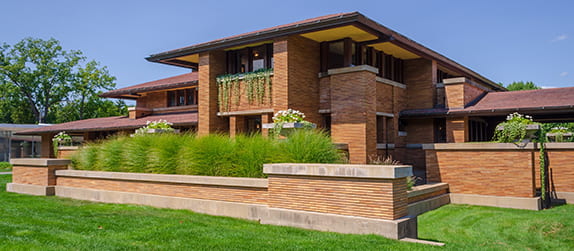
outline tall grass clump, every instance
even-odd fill
[[[318,130],[298,130],[290,134],[288,138],[279,142],[279,149],[283,156],[284,162],[295,163],[335,163],[342,162],[339,152],[335,147],[326,132]]]
[[[263,163],[334,163],[341,162],[338,152],[333,145],[328,135],[323,132],[303,130],[292,133],[288,139],[279,140],[258,135],[238,135],[234,138],[220,134],[214,134],[201,137],[197,137],[193,134],[143,134],[132,137],[126,136],[119,136],[99,142],[88,144],[77,152],[72,158],[72,162],[75,168],[81,170],[91,170],[129,172],[221,176],[244,177],[265,177],[262,171]]]

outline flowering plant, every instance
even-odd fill
[[[58,145],[69,144],[72,142],[72,138],[64,131],[62,131],[55,135],[52,140],[54,143]]]
[[[173,123],[171,123],[165,120],[159,119],[161,120],[155,121],[147,121],[145,126],[136,130],[135,134],[143,134],[148,133],[150,129],[159,129],[163,131],[164,132],[172,132],[176,131],[172,128]]]
[[[52,144],[54,152],[54,153],[57,157],[58,153],[58,147],[65,144],[70,144],[71,146],[72,141],[72,137],[68,135],[65,131],[62,131],[55,135],[52,140]]]
[[[286,110],[278,111],[272,118],[274,122],[275,123],[299,123],[304,121],[305,115],[301,112],[297,110],[290,109]]]
[[[519,113],[515,112],[508,115],[505,122],[500,123],[496,128],[497,128],[494,136],[494,140],[500,142],[505,142],[509,143],[516,142],[520,142],[524,140],[526,133],[527,125],[536,124],[538,123],[533,122],[532,117],[528,115],[523,115]]]

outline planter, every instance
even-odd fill
[[[181,131],[178,129],[174,129],[173,131],[164,129],[149,129],[148,128],[147,133],[167,133],[169,132],[178,133]]]
[[[58,149],[57,154],[57,158],[62,159],[68,159],[80,148],[77,146],[59,146]]]
[[[538,124],[530,124],[526,125],[526,132],[523,142],[530,142],[531,140],[536,138],[536,131],[537,133],[540,129],[540,125]],[[495,129],[498,130],[504,130],[504,126],[499,126]]]
[[[567,133],[547,133],[546,136],[550,142],[570,142],[572,138],[573,134],[574,133],[569,132]]]
[[[300,123],[297,122],[293,123],[283,123],[282,125],[282,129],[280,133],[281,136],[287,136],[293,133],[295,130],[307,128],[316,128],[316,124],[312,123]],[[271,129],[275,128],[275,123],[264,123],[266,124],[262,124],[262,128],[265,129]]]

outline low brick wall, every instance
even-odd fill
[[[464,195],[465,194],[472,195],[527,198],[536,198],[536,189],[540,187],[539,176],[540,169],[539,164],[539,149],[537,144],[518,145],[510,143],[450,143],[448,144],[428,144],[424,145],[426,153],[427,175],[427,180],[431,182],[444,182],[449,184],[450,192],[454,194]],[[574,143],[547,143],[546,146],[548,159],[550,183],[548,189],[555,194],[567,198],[570,193],[574,193],[574,147]],[[500,201],[491,203],[496,206],[504,202]],[[517,203],[521,203],[525,200],[517,200]]]
[[[171,175],[159,174],[143,174],[107,172],[66,170],[56,171],[57,181],[58,187],[70,187],[145,194],[211,200],[246,203],[263,204],[267,204],[267,179],[196,176]]]
[[[22,164],[15,166],[13,182],[8,184],[8,190],[14,192],[41,195],[54,195],[77,199],[111,203],[128,203],[189,210],[201,213],[257,220],[263,224],[284,225],[312,229],[345,233],[376,234],[395,239],[407,237],[416,238],[416,217],[408,216],[408,200],[406,188],[406,177],[412,175],[411,166],[343,165],[315,164],[265,164],[264,172],[269,175],[269,179],[152,174],[65,170],[69,160],[53,159],[40,160],[36,159],[21,159],[13,161]]]

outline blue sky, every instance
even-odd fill
[[[574,85],[574,1],[560,0],[536,1],[487,0],[477,1],[408,1],[386,1],[382,0],[370,1],[314,1],[310,0],[268,1],[177,1],[173,0],[153,1],[57,1],[30,1],[22,0],[1,3],[0,43],[13,44],[26,37],[48,38],[53,37],[60,41],[66,50],[81,50],[90,59],[95,60],[108,67],[112,75],[116,76],[118,88],[188,72],[183,68],[147,62],[144,58],[148,55],[223,37],[328,14],[353,11],[358,11],[370,18],[444,55],[494,81],[507,84],[516,81],[532,81],[543,87],[565,87]]]

